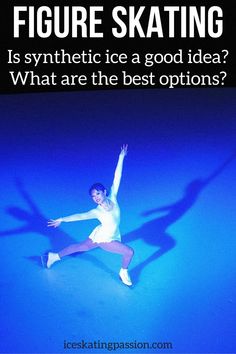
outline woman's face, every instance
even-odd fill
[[[103,191],[94,189],[94,190],[91,191],[91,196],[93,200],[95,203],[100,205],[101,204],[105,201],[106,197],[106,189],[103,193]]]

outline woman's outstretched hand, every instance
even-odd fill
[[[61,224],[62,220],[62,218],[57,218],[59,219],[51,219],[48,221],[48,225],[46,226],[51,227],[57,228],[55,227],[57,227]]]
[[[121,149],[120,156],[125,157],[127,155],[128,151],[128,144],[123,144],[125,145],[121,146]]]

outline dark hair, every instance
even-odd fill
[[[103,184],[99,183],[94,183],[89,189],[89,193],[91,196],[92,191],[95,190],[105,192],[106,189]]]

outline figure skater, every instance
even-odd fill
[[[57,253],[48,252],[47,267],[50,268],[52,264],[66,256],[74,253],[87,251],[99,247],[109,252],[117,253],[122,255],[122,266],[119,273],[120,278],[124,284],[131,286],[132,284],[128,271],[128,267],[131,261],[134,252],[132,248],[121,242],[121,237],[119,229],[120,217],[120,211],[117,199],[117,195],[122,174],[123,162],[128,150],[128,145],[123,145],[120,152],[118,162],[115,170],[113,182],[109,196],[107,194],[107,189],[100,183],[96,183],[91,186],[89,190],[89,193],[93,200],[97,205],[97,207],[87,212],[72,215],[65,217],[61,217],[57,219],[52,219],[48,222],[48,226],[57,227],[63,222],[69,222],[92,219],[97,219],[101,222],[92,232],[85,241],[68,246]]]

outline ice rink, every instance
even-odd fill
[[[236,277],[235,257],[236,241],[236,94],[235,89],[218,89],[127,90],[7,95],[0,96],[1,166],[0,202],[1,212],[0,235],[1,334],[0,353],[107,353],[112,352],[141,354],[166,353],[235,353]],[[123,241],[134,248],[135,254],[129,270],[134,284],[130,289],[119,281],[120,256],[97,249],[87,253],[73,255],[56,264],[49,270],[42,267],[39,256],[50,250],[57,251],[71,243],[83,241],[98,223],[94,220],[62,224],[59,229],[47,228],[47,220],[89,210],[95,206],[87,193],[91,183],[101,182],[110,188],[120,148],[123,143],[129,143],[129,152],[126,158],[118,197],[122,214],[121,227]],[[82,341],[99,345],[104,342],[104,348],[77,348]],[[114,350],[110,343],[119,343],[127,348]],[[150,348],[144,347],[147,342]]]

